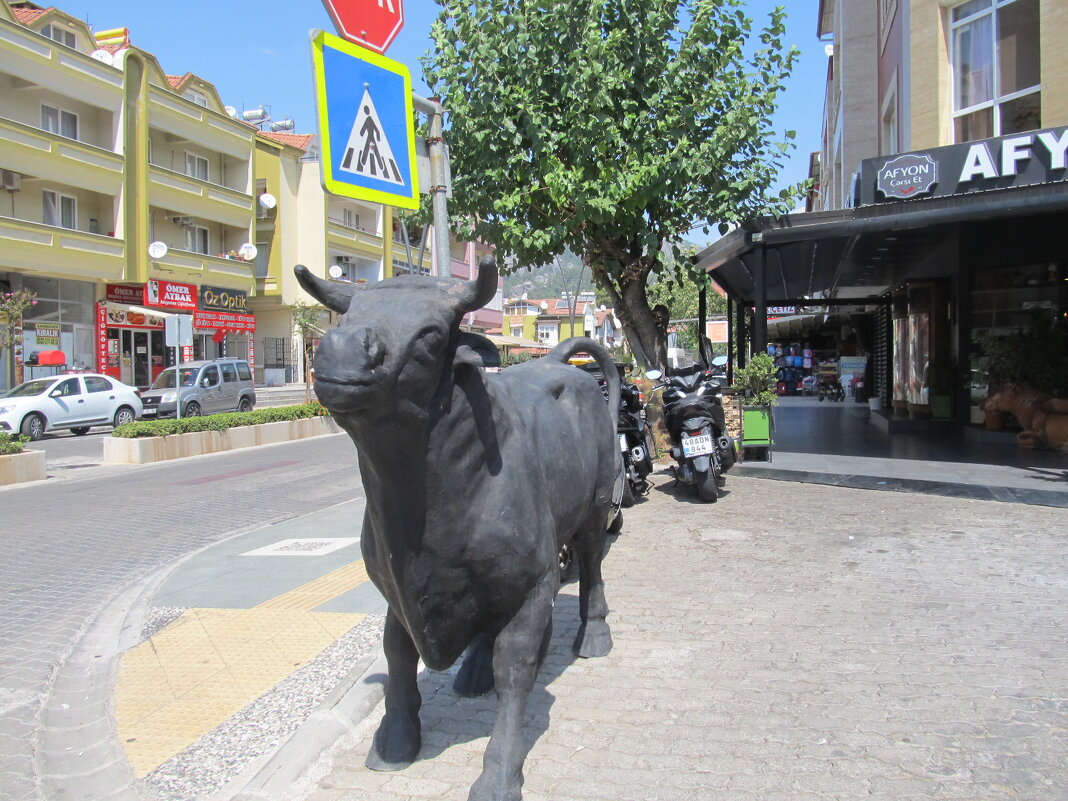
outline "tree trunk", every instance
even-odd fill
[[[623,323],[624,332],[638,365],[644,369],[658,368],[666,373],[668,368],[666,331],[660,329],[649,305],[646,287],[650,266],[643,258],[625,266],[619,277],[610,275],[603,265],[589,264],[594,279],[611,297],[615,311]]]

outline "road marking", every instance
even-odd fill
[[[301,464],[302,460],[288,460],[276,462],[266,465],[238,470],[217,474],[176,482],[177,485],[190,486],[204,484],[281,468]]]
[[[250,609],[190,609],[143,643],[122,654],[115,689],[115,711],[118,736],[136,776],[143,777],[182,751],[321,653],[366,617],[363,613],[312,612],[317,607],[369,580],[362,560],[357,560]]]

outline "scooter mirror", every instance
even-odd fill
[[[652,369],[645,372],[645,376],[651,380],[658,380],[664,375],[661,371],[656,369]]]

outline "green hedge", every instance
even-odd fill
[[[0,455],[10,455],[22,453],[24,444],[31,441],[29,437],[18,434],[0,431]]]
[[[250,412],[236,412],[175,419],[143,420],[119,426],[113,429],[112,436],[124,438],[134,438],[153,437],[204,431],[216,431],[243,426],[310,418],[329,415],[328,411],[316,400],[305,404],[257,409]]]

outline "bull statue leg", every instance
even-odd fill
[[[391,608],[387,613],[384,630],[383,646],[388,666],[388,676],[385,694],[385,713],[376,734],[365,764],[371,770],[394,771],[408,767],[417,757],[421,744],[419,713],[421,698],[417,683],[418,653],[410,636]]]
[[[553,604],[558,578],[555,564],[552,572],[542,577],[518,612],[496,637],[493,656],[494,683],[498,697],[497,717],[484,756],[483,771],[471,789],[468,801],[521,801],[522,767],[527,751],[522,732],[527,703],[551,635]]]
[[[610,629],[606,620],[609,610],[605,596],[601,567],[604,551],[605,536],[596,526],[587,530],[595,533],[577,537],[574,543],[579,565],[579,590],[580,626],[573,645],[573,652],[580,657],[585,658],[605,656],[610,652],[613,645]]]

